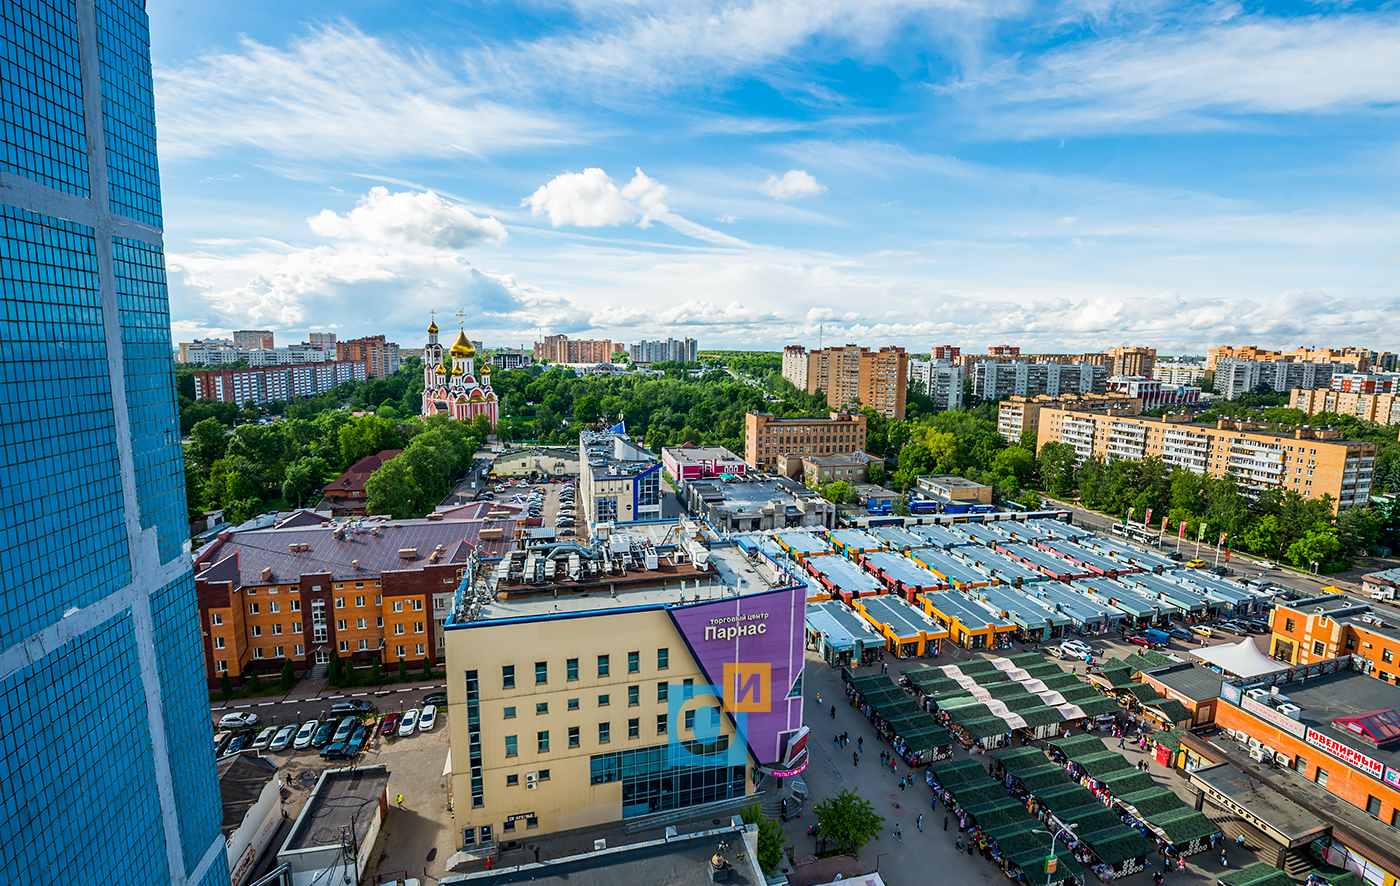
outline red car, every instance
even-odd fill
[[[1127,638],[1127,642],[1150,649],[1156,648],[1158,646],[1147,638],[1140,635],[1135,635]]]
[[[396,713],[388,713],[383,719],[381,727],[381,734],[385,736],[391,736],[395,734],[397,730],[397,726],[400,714]]]

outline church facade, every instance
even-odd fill
[[[433,415],[447,414],[456,419],[469,421],[480,415],[486,416],[493,426],[497,423],[499,416],[499,405],[497,397],[490,385],[491,365],[482,365],[479,380],[476,372],[474,347],[462,329],[450,350],[452,365],[450,371],[444,363],[443,348],[439,341],[439,331],[434,320],[428,328],[428,340],[424,350],[424,386],[421,415],[425,417]]]

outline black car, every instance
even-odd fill
[[[432,705],[441,707],[447,704],[447,697],[446,693],[434,693],[422,698],[422,706]]]
[[[337,715],[348,715],[368,713],[374,711],[374,704],[364,699],[344,699],[333,703],[331,707],[331,713]]]
[[[1177,551],[1171,551],[1166,553],[1166,557],[1170,560],[1174,561],[1178,561],[1182,559],[1181,553]]]
[[[223,751],[224,755],[236,753],[242,750],[251,741],[251,733],[247,732],[243,732],[234,736]]]

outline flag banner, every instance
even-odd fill
[[[1144,521],[1144,525],[1145,527],[1149,525],[1151,521],[1152,512],[1152,508],[1147,508],[1145,512]]]
[[[1179,538],[1185,538],[1187,522],[1183,520],[1180,524],[1179,534]]]

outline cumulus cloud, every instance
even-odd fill
[[[494,217],[479,218],[464,207],[450,202],[432,191],[390,193],[386,187],[375,187],[361,198],[354,209],[342,216],[329,209],[307,220],[311,230],[324,237],[345,240],[357,240],[371,243],[412,245],[442,249],[461,249],[480,243],[501,244],[508,238],[505,227]]]
[[[652,221],[665,216],[669,210],[663,201],[668,191],[665,186],[646,176],[638,167],[632,180],[620,190],[602,168],[590,167],[579,173],[562,173],[521,202],[537,217],[548,215],[553,227],[568,225],[580,227],[594,227],[619,224],[637,219],[640,227],[649,227]]]
[[[804,170],[794,169],[786,172],[782,177],[771,176],[759,187],[763,194],[777,200],[787,200],[818,195],[826,192],[827,188],[819,183],[813,176]]]

